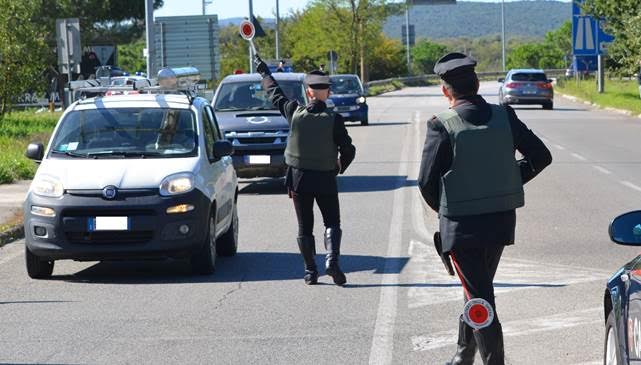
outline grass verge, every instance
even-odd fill
[[[605,79],[605,92],[601,94],[597,92],[597,85],[595,79],[588,79],[579,81],[579,83],[572,79],[565,80],[559,78],[556,88],[559,92],[577,97],[605,108],[607,107],[625,110],[637,115],[641,114],[641,101],[639,94],[638,83],[634,81]]]
[[[408,86],[428,86],[433,84],[426,80],[421,80],[409,82],[404,82],[397,80],[392,80],[391,82],[379,85],[375,85],[368,88],[367,92],[367,96],[374,96],[393,91],[398,90]]]
[[[5,115],[0,121],[0,160],[0,184],[6,183],[10,183],[16,180],[32,178],[37,168],[35,164],[24,156],[27,145],[32,142],[38,142],[46,144],[53,129],[61,113],[41,113],[37,114],[29,111],[24,112],[18,112]]]

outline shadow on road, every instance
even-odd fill
[[[217,263],[216,274],[204,276],[191,274],[189,263],[185,260],[101,262],[71,275],[54,275],[51,280],[57,280],[74,283],[101,284],[157,284],[216,283],[292,280],[301,280],[304,272],[302,257],[296,252],[239,252],[235,257],[218,258]],[[375,274],[382,274],[384,267],[392,268],[389,273],[396,274],[400,273],[408,261],[409,257],[387,258],[377,256],[341,255],[341,266],[344,272],[348,273],[370,271]],[[316,258],[320,273],[324,273],[324,255],[320,254],[322,250],[322,243],[316,242],[319,253]],[[296,247],[293,239],[292,248]]]
[[[249,195],[252,194],[271,195],[275,195],[286,194],[287,190],[285,187],[283,178],[266,178],[268,179],[252,180],[247,180],[240,182],[246,186],[240,187],[239,194]]]
[[[542,107],[538,106],[524,106],[510,105],[515,111],[524,110],[541,110],[547,112],[549,111],[547,110],[542,109]],[[589,111],[589,109],[583,108],[570,108],[556,107],[552,110],[548,110],[551,111],[559,111],[563,112],[576,111]]]
[[[406,125],[410,124],[407,122],[369,122],[371,123],[366,126],[362,126],[361,124],[346,124],[346,126],[351,127],[360,127],[367,128],[374,127],[391,126]]]
[[[44,300],[42,301],[8,301],[4,302],[0,301],[0,305],[11,304],[41,304],[62,303],[71,303],[75,301],[52,300]]]
[[[345,176],[339,176],[338,180],[339,192],[343,193],[366,192],[391,191],[404,187],[417,185],[417,180],[408,180],[406,176],[397,176],[389,175],[381,176],[347,175]]]

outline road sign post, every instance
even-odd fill
[[[327,53],[327,57],[330,65],[330,73],[333,74],[337,72],[337,67],[338,55],[336,51],[332,50],[331,50]]]

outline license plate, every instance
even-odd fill
[[[129,229],[129,221],[128,217],[96,217],[94,218],[89,218],[89,231],[124,231]]]
[[[534,89],[526,89],[522,92],[525,94],[529,94],[528,95],[532,94],[536,94],[538,92]]]
[[[249,157],[248,155],[248,160],[249,164],[270,164],[271,160],[270,156],[268,155],[250,155]]]

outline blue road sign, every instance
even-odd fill
[[[572,28],[573,54],[577,56],[586,56],[603,54],[607,54],[607,47],[615,38],[602,30],[604,21],[601,19],[596,19],[590,16],[583,14],[580,6],[583,0],[573,0],[573,19]]]

